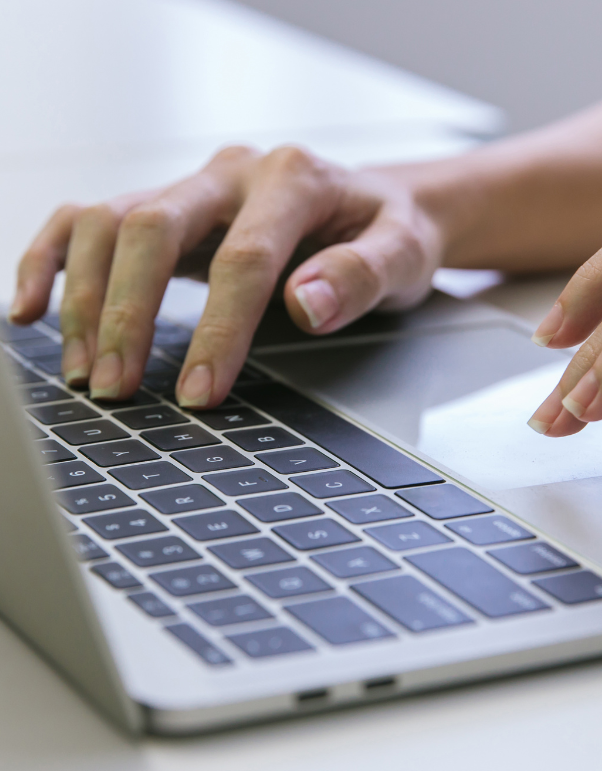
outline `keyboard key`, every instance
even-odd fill
[[[163,587],[166,591],[175,596],[188,596],[196,594],[237,588],[233,583],[215,568],[209,565],[199,565],[178,570],[164,571],[150,574],[150,578]]]
[[[244,595],[237,596],[189,604],[187,607],[208,623],[214,626],[222,626],[266,619],[274,617],[251,597]]]
[[[156,327],[153,339],[153,345],[161,348],[167,345],[188,345],[192,336],[191,330],[185,328],[160,319],[156,320]]]
[[[337,470],[300,476],[290,477],[290,481],[294,483],[318,499],[375,491],[375,488],[348,470]]]
[[[432,486],[400,491],[395,494],[400,498],[434,519],[445,519],[494,512],[491,506],[482,502],[459,488],[450,484]]]
[[[247,471],[238,471],[204,475],[203,479],[219,489],[223,493],[230,496],[243,495],[286,489],[287,485],[282,482],[268,472],[258,468],[253,468]]]
[[[412,512],[384,495],[378,494],[327,502],[326,505],[347,519],[351,523],[360,525],[372,522],[376,522],[385,520],[405,518],[413,516]]]
[[[217,470],[231,469],[252,466],[253,462],[232,448],[226,445],[222,445],[218,448],[200,449],[194,449],[173,453],[171,457],[195,473],[202,473]]]
[[[295,446],[304,444],[302,440],[283,429],[275,426],[270,426],[265,428],[226,432],[224,436],[245,450],[251,452],[257,452],[271,448],[275,449]]]
[[[247,576],[247,580],[249,581],[267,595],[273,598],[281,598],[331,590],[331,587],[311,570],[302,566],[295,567],[255,574]]]
[[[412,576],[396,576],[367,582],[350,586],[354,591],[399,623],[411,631],[419,632],[473,622],[471,618],[438,595]]]
[[[174,535],[118,545],[116,548],[129,559],[141,567],[155,566],[165,564],[200,559],[200,555],[178,537]]]
[[[451,539],[427,523],[414,520],[415,521],[368,528],[364,531],[391,550],[401,551],[451,542]]]
[[[77,457],[67,449],[54,440],[48,439],[42,439],[35,444],[44,464],[50,464],[69,460],[73,460]]]
[[[150,356],[146,363],[145,370],[145,374],[158,373],[171,373],[178,377],[180,368],[162,358],[155,356]]]
[[[347,578],[377,573],[397,569],[399,566],[373,548],[366,546],[361,546],[347,549],[313,555],[312,559],[335,576],[341,578]]]
[[[105,400],[91,399],[89,395],[87,397],[95,404],[106,409],[110,409],[112,411],[119,409],[125,409],[131,407],[136,407],[154,404],[158,404],[159,400],[154,396],[143,390],[138,390],[133,396],[126,400],[116,401],[111,401],[109,402]]]
[[[57,493],[58,503],[73,514],[86,514],[104,510],[129,507],[135,505],[134,501],[118,488],[112,485],[107,484],[87,488],[83,490],[67,490]]]
[[[77,531],[77,527],[69,520],[68,520],[66,516],[62,515],[61,519],[66,530],[69,533]]]
[[[88,446],[81,450],[82,454],[101,467],[106,467],[155,460],[161,457],[147,446],[136,440],[131,439],[122,441],[106,443]]]
[[[37,383],[42,383],[44,382],[43,378],[11,357],[10,357],[10,368],[14,384],[22,386]]]
[[[392,632],[346,597],[332,597],[288,606],[286,610],[328,642],[334,645],[338,645],[377,639],[391,638],[395,636]]]
[[[224,430],[232,428],[240,428],[256,426],[268,424],[268,420],[254,411],[246,407],[238,407],[234,409],[229,408],[198,412],[196,416],[202,421],[214,429],[220,430]]]
[[[49,339],[39,338],[41,339],[30,340],[17,344],[13,345],[13,349],[22,356],[27,359],[35,361],[37,359],[62,355],[62,346],[54,341]]]
[[[410,556],[406,560],[469,604],[489,617],[500,617],[546,609],[547,605],[515,583],[483,559],[464,547],[456,547]]]
[[[53,432],[72,445],[80,445],[89,444],[125,438],[129,438],[130,435],[114,423],[108,420],[99,420],[78,424],[62,426],[58,428],[53,428]]]
[[[172,521],[195,539],[201,541],[213,540],[228,537],[247,535],[259,532],[260,531],[235,511],[224,510],[213,513],[200,514],[176,518]]]
[[[84,534],[77,534],[68,536],[79,560],[84,561],[89,561],[103,558],[108,556],[106,552],[102,549],[90,538]]]
[[[70,422],[86,420],[101,417],[98,413],[90,407],[82,402],[74,401],[67,404],[63,403],[33,407],[26,408],[28,412],[43,424],[52,425]]]
[[[142,381],[143,385],[148,389],[156,393],[163,394],[167,392],[173,392],[175,389],[179,375],[179,370],[175,368],[175,371],[166,371],[149,373],[145,375]]]
[[[538,541],[530,543],[490,550],[487,553],[514,571],[520,574],[530,574],[579,567],[577,562],[548,544]]]
[[[244,365],[235,382],[237,386],[241,384],[269,381],[270,377],[248,365]]]
[[[565,604],[575,604],[602,599],[602,579],[591,571],[575,571],[565,575],[547,577],[533,581],[533,584]]]
[[[136,430],[162,426],[180,424],[189,422],[188,418],[169,407],[164,405],[152,405],[147,407],[143,407],[115,412],[114,417],[124,423],[129,427]]]
[[[221,440],[196,424],[190,424],[185,427],[173,427],[142,432],[141,437],[149,442],[159,449],[165,451],[170,451],[195,447],[199,447],[220,444]]]
[[[192,481],[191,477],[170,463],[163,461],[141,464],[133,466],[126,466],[111,470],[110,475],[117,479],[130,489],[143,489],[167,485],[180,484],[185,482]]]
[[[37,385],[30,386],[20,389],[20,398],[25,405],[40,404],[40,403],[73,400],[73,396],[57,386],[42,383]]]
[[[444,526],[459,535],[471,543],[477,545],[488,545],[519,540],[535,539],[535,535],[506,517],[499,515],[476,517],[470,520],[450,523]]]
[[[27,421],[29,430],[34,440],[42,439],[47,438],[48,435],[44,432],[36,425],[30,421]]]
[[[218,507],[224,505],[223,501],[201,485],[192,484],[184,486],[142,493],[141,497],[157,510],[164,514],[176,514],[184,512]]]
[[[150,616],[156,618],[160,618],[175,615],[174,611],[154,594],[150,592],[142,592],[128,595],[128,599],[134,603],[146,613]]]
[[[260,658],[309,650],[313,650],[312,646],[287,627],[278,627],[271,629],[242,634],[227,636],[229,640],[240,649],[252,658]]]
[[[279,383],[271,382],[240,387],[240,394],[244,399],[344,461],[384,487],[393,488],[441,482],[441,477],[388,444],[306,397]]]
[[[258,566],[294,561],[294,558],[269,538],[264,537],[217,545],[208,549],[232,568],[240,569]]]
[[[62,354],[55,354],[48,356],[41,356],[29,360],[33,365],[45,372],[49,375],[56,376],[60,375],[62,372]]]
[[[236,501],[237,503],[263,522],[270,522],[279,521],[302,517],[318,515],[324,513],[319,508],[298,493],[281,493],[276,495],[260,496]]]
[[[276,471],[282,474],[287,474],[320,470],[334,468],[340,465],[314,448],[307,447],[303,447],[296,450],[287,450],[280,452],[272,452],[256,455],[257,459]]]
[[[232,663],[230,658],[225,655],[222,651],[203,637],[193,628],[187,624],[167,625],[164,628],[180,640],[205,661],[208,665],[223,665]]]
[[[91,568],[92,572],[98,575],[114,587],[120,589],[141,587],[142,585],[134,576],[117,562],[110,562],[97,565]]]
[[[332,519],[323,518],[318,520],[311,520],[307,522],[296,523],[274,527],[273,531],[290,544],[300,550],[308,550],[356,542],[360,540],[357,536]]]
[[[25,340],[40,339],[48,338],[46,334],[38,328],[34,326],[22,326],[14,325],[3,319],[0,324],[0,339],[6,342],[12,343]]]
[[[47,325],[56,331],[61,332],[60,317],[60,313],[48,313],[40,319]]]
[[[168,529],[161,522],[144,510],[136,509],[123,512],[87,517],[82,520],[104,538],[110,540],[138,535],[162,532]]]
[[[47,469],[47,478],[56,489],[86,485],[105,481],[104,477],[85,463],[81,461],[68,461],[53,466]]]

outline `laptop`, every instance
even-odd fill
[[[230,395],[219,408],[203,412],[183,411],[175,404],[174,387],[192,330],[167,319],[157,319],[153,349],[140,390],[125,403],[93,403],[87,392],[69,389],[60,377],[60,324],[52,313],[28,328],[1,325],[0,395],[2,514],[0,518],[0,615],[109,718],[131,733],[181,734],[329,709],[594,657],[602,653],[602,533],[599,515],[602,472],[599,426],[564,440],[548,440],[526,428],[526,420],[566,367],[568,354],[534,347],[522,322],[498,309],[436,293],[423,307],[405,315],[369,316],[328,338],[312,338],[297,330],[278,307],[270,310],[257,334],[251,354]]]

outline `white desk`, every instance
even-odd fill
[[[148,0],[0,0],[0,249],[0,302],[9,300],[17,257],[48,212],[63,200],[94,201],[128,189],[166,182],[200,165],[218,146],[231,141],[249,141],[266,148],[282,142],[302,142],[321,154],[346,164],[430,157],[466,150],[477,136],[495,135],[503,123],[496,110],[224,3]],[[600,663],[417,697],[368,708],[186,740],[131,742],[114,731],[9,630],[0,625],[0,768],[15,771],[181,771],[204,769],[227,771],[347,771],[369,767],[412,771],[526,768],[564,771],[570,764],[591,768],[598,765],[600,717],[602,713],[602,667]],[[536,321],[554,297],[561,281],[554,279],[493,286],[483,297]]]

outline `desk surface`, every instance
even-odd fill
[[[500,114],[494,109],[224,3],[151,0],[18,0],[0,0],[0,195],[1,227],[0,302],[9,300],[17,256],[48,212],[63,200],[93,201],[131,188],[165,182],[198,166],[222,143],[242,140],[266,147],[285,141],[302,142],[325,156],[346,164],[429,157],[462,151],[472,144],[474,135],[493,135],[501,126]],[[339,713],[184,740],[130,742],[107,725],[11,631],[0,625],[0,768],[15,771],[184,771],[202,768],[223,771],[347,771],[368,767],[411,771],[528,768],[564,771],[569,765],[592,767],[598,762],[600,717],[602,713],[602,663],[595,663],[437,693]],[[564,276],[493,285],[480,296],[535,323],[555,298]]]

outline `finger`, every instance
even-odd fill
[[[585,423],[602,420],[602,395],[601,391],[602,377],[602,326],[596,330],[587,342],[588,355],[587,362],[594,360],[592,364],[563,399],[563,406],[578,419]]]

